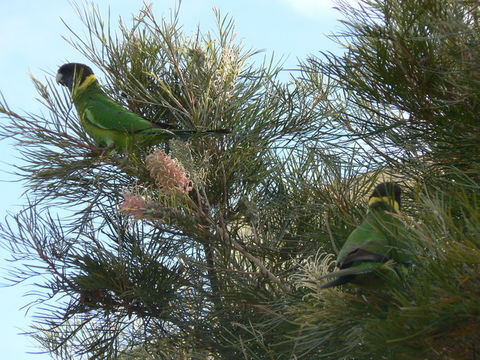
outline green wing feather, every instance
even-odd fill
[[[358,261],[373,261],[373,259],[361,259],[365,254],[358,251],[360,249],[366,252],[377,254],[387,258],[394,246],[392,239],[396,236],[395,231],[399,223],[397,219],[382,210],[377,210],[373,211],[369,211],[362,223],[350,234],[340,251],[338,255],[337,264],[342,268],[353,264]]]
[[[84,121],[88,122],[93,126],[105,129],[128,133],[131,134],[140,132],[148,129],[152,129],[153,125],[149,121],[144,119],[136,114],[125,109],[120,105],[98,90],[96,93],[89,94],[88,98],[84,100],[85,104],[83,110]]]

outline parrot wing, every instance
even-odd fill
[[[342,258],[341,262],[339,262],[338,267],[342,269],[348,267],[355,262],[380,262],[384,263],[390,259],[381,254],[375,253],[361,248],[357,248],[352,251]]]
[[[324,279],[338,277],[342,277],[347,276],[364,274],[369,273],[374,271],[385,263],[375,262],[371,262],[369,263],[365,263],[361,265],[355,266],[350,267],[333,272],[322,276],[317,279]]]
[[[82,119],[91,125],[102,129],[128,133],[132,134],[153,128],[153,125],[147,120],[142,118],[136,114],[125,109],[119,104],[115,102],[102,93],[93,94],[86,100],[82,115]]]

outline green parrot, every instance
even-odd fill
[[[323,289],[344,284],[349,282],[367,287],[377,285],[382,273],[382,268],[385,269],[385,263],[411,265],[410,260],[407,255],[405,247],[399,239],[399,233],[406,230],[405,226],[393,213],[400,213],[401,199],[401,189],[398,184],[391,182],[385,182],[376,186],[368,201],[369,210],[363,222],[348,236],[337,257],[337,266],[340,270],[324,275],[319,279],[332,278],[336,279],[319,287]]]
[[[97,79],[89,66],[79,63],[66,63],[59,68],[56,77],[56,81],[69,89],[81,123],[87,134],[91,136],[100,147],[112,147],[121,151],[130,150],[135,147],[142,147],[155,145],[169,140],[173,138],[189,138],[200,135],[207,135],[220,136],[230,132],[224,129],[202,131],[173,129],[169,124],[155,124],[134,113],[127,110],[108,96],[102,89]]]

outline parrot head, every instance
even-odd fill
[[[376,186],[374,190],[370,196],[368,204],[370,208],[378,205],[376,204],[385,204],[391,207],[396,212],[400,212],[401,202],[401,187],[397,183],[391,182],[385,182]]]
[[[57,83],[65,86],[72,92],[74,85],[78,85],[83,83],[89,76],[93,75],[92,69],[88,66],[84,64],[78,63],[66,63],[60,67],[57,73],[56,78]]]

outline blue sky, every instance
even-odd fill
[[[213,0],[183,0],[180,12],[180,22],[187,33],[194,30],[198,24],[203,31],[214,30],[215,18],[212,9],[217,7],[224,15],[229,14],[234,19],[237,39],[241,40],[246,48],[263,49],[267,55],[274,53],[277,58],[285,58],[285,68],[296,68],[297,59],[305,59],[308,54],[317,54],[321,51],[341,51],[336,44],[325,36],[342,28],[338,22],[339,13],[332,9],[334,0],[243,0],[239,1]],[[61,18],[80,35],[86,30],[77,18],[69,0],[51,0],[47,1],[29,0],[16,1],[0,0],[0,72],[0,90],[13,110],[17,112],[38,112],[43,110],[36,100],[36,94],[29,73],[40,79],[55,73],[58,67],[65,62],[87,62],[84,58],[61,37],[70,35]],[[4,359],[51,359],[48,355],[34,355],[26,353],[38,351],[30,338],[18,334],[29,329],[31,314],[19,309],[29,301],[24,295],[31,287],[17,286],[12,288],[0,288],[2,316],[0,323],[0,347]],[[0,207],[0,215],[3,220],[7,212],[16,212],[24,201],[22,197],[23,187],[14,176],[8,174],[9,169],[6,163],[15,163],[16,150],[9,142],[1,141],[0,145],[2,168],[0,173],[2,200]],[[95,2],[105,16],[110,8],[111,19],[116,20],[120,16],[127,21],[144,6],[141,0],[105,0]],[[169,9],[175,7],[175,0],[152,1],[153,11],[157,16],[168,15]],[[6,275],[5,269],[10,265],[4,260],[9,256],[4,250],[0,250],[0,275]]]

